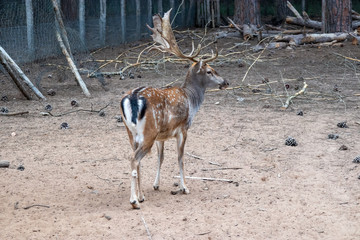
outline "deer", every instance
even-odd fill
[[[140,203],[144,201],[145,197],[141,185],[141,161],[151,149],[155,142],[158,154],[157,171],[153,186],[154,190],[158,190],[160,181],[160,169],[164,159],[164,142],[171,138],[176,138],[177,151],[178,155],[178,162],[180,170],[180,187],[179,192],[186,194],[190,192],[185,183],[184,170],[184,162],[183,160],[185,143],[187,139],[187,132],[204,99],[205,91],[208,88],[217,86],[221,89],[228,87],[229,83],[225,80],[211,67],[207,63],[216,59],[218,55],[218,51],[209,58],[205,59],[197,59],[202,45],[199,45],[195,52],[194,47],[190,55],[186,55],[180,50],[171,27],[170,20],[171,9],[165,13],[163,18],[158,14],[153,16],[153,29],[148,24],[147,27],[152,31],[152,37],[156,45],[152,47],[162,52],[166,52],[194,63],[189,67],[184,83],[180,86],[162,88],[144,87],[139,87],[129,91],[125,94],[121,100],[121,113],[127,132],[131,146],[134,152],[131,160],[131,188],[130,203],[134,209],[140,209]]]

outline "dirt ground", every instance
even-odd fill
[[[92,96],[85,98],[69,72],[63,80],[55,78],[56,72],[46,73],[41,82],[41,89],[45,94],[50,89],[57,91],[55,96],[46,95],[47,101],[25,101],[4,74],[0,75],[0,97],[7,96],[8,101],[0,101],[0,107],[6,107],[12,112],[29,111],[29,114],[10,117],[0,116],[0,160],[10,160],[10,168],[0,168],[0,239],[360,239],[360,167],[351,161],[360,154],[360,63],[340,56],[360,57],[360,48],[346,41],[343,47],[302,46],[293,49],[265,50],[249,70],[259,53],[251,53],[247,44],[231,49],[238,39],[219,39],[220,55],[232,53],[233,62],[220,57],[212,66],[236,88],[223,91],[209,92],[189,131],[185,151],[185,172],[187,176],[227,179],[233,182],[187,179],[190,195],[172,195],[179,172],[174,139],[165,143],[165,155],[159,191],[153,190],[157,158],[156,147],[142,162],[143,185],[146,201],[141,204],[141,210],[132,210],[130,203],[130,158],[132,154],[124,125],[116,120],[116,116],[120,115],[119,101],[124,91],[140,86],[163,86],[171,81],[182,82],[186,73],[186,64],[160,63],[157,69],[138,69],[133,79],[120,80],[118,75],[106,79],[110,91],[104,91],[96,79],[85,79]],[[118,54],[134,45],[105,49],[94,54],[95,59],[114,59]],[[295,97],[287,110],[281,110],[282,104],[303,87],[303,80],[308,84],[305,95]],[[59,117],[42,116],[46,104],[52,104],[52,114],[65,114]],[[298,146],[285,146],[285,139],[290,136],[296,139]],[[73,110],[98,110],[106,106],[104,117],[97,113],[87,111],[67,112]],[[42,63],[32,64],[29,75],[36,74]],[[345,120],[349,128],[340,128],[336,125]],[[76,98],[79,107],[72,107],[70,102]],[[327,138],[329,134],[338,134],[337,140]],[[63,122],[68,123],[69,129],[59,128]],[[103,70],[114,71],[114,63]],[[348,150],[339,150],[343,144]]]

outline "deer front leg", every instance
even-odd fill
[[[180,171],[180,191],[184,193],[185,194],[189,194],[190,192],[188,188],[187,188],[185,184],[184,167],[183,157],[184,153],[184,149],[187,135],[186,131],[183,131],[177,135],[177,144],[178,156],[178,160]]]
[[[153,186],[154,190],[158,190],[159,189],[160,177],[160,172],[161,166],[163,162],[164,156],[164,141],[156,141],[157,148],[158,154],[158,166],[155,180]]]

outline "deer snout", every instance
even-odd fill
[[[224,90],[225,89],[230,85],[228,81],[224,79],[222,83],[220,84],[219,85],[219,89]]]

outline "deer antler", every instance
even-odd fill
[[[153,16],[153,20],[154,28],[151,28],[148,24],[147,27],[154,33],[151,35],[154,41],[160,45],[153,47],[162,52],[168,52],[180,58],[190,60],[194,62],[199,62],[195,59],[199,54],[201,49],[201,45],[199,44],[196,50],[192,49],[192,55],[184,55],[181,50],[180,50],[171,27],[170,18],[170,14],[172,9],[165,13],[163,18],[158,14]]]
[[[205,64],[214,60],[218,57],[218,50],[217,45],[215,42],[215,46],[216,52],[214,56],[212,53],[212,57],[208,58],[209,59],[204,59],[203,62],[203,64]]]

